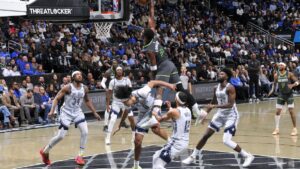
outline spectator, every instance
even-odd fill
[[[20,118],[21,122],[20,121],[20,126],[26,126],[28,123],[25,118],[24,112],[23,109],[19,103],[15,95],[14,96],[14,92],[13,88],[10,88],[8,93],[4,94],[2,98],[2,101],[4,105],[8,108],[12,115],[13,116],[15,117],[17,113]]]
[[[248,68],[249,78],[250,96],[250,100],[248,101],[252,102],[254,91],[253,93],[253,89],[255,89],[255,98],[257,99],[261,99],[259,95],[259,75],[260,67],[261,67],[260,63],[256,58],[256,54],[252,53],[251,55],[251,59],[248,64]]]
[[[22,94],[19,89],[19,84],[17,82],[13,82],[12,88],[14,92],[14,94],[18,100],[19,100]]]
[[[38,85],[41,87],[46,88],[47,85],[46,84],[43,76],[40,76],[38,81]]]
[[[31,82],[31,77],[30,76],[26,76],[25,81],[26,79],[27,89],[33,89],[33,84]]]
[[[35,75],[41,75],[45,74],[44,69],[43,71],[43,66],[42,65],[38,65],[37,69],[35,73]]]
[[[48,94],[46,92],[44,87],[42,86],[40,86],[40,93],[42,102],[41,109],[44,110],[44,121],[45,119],[48,123],[49,122],[48,119],[48,113],[50,112],[52,104],[52,101]]]
[[[265,96],[269,94],[272,84],[268,78],[267,75],[267,71],[263,66],[260,71],[259,78],[259,79],[261,86],[261,90],[262,94],[265,94]]]
[[[18,67],[16,66],[14,66],[10,75],[11,76],[21,76],[21,74],[18,70]]]
[[[27,119],[30,125],[31,124],[37,124],[39,123],[38,119],[39,115],[39,107],[35,105],[33,94],[33,92],[30,88],[29,90],[27,90],[26,94],[22,96],[20,100],[22,108],[23,108]],[[34,113],[34,117],[32,120],[31,113]]]
[[[217,73],[214,71],[212,66],[210,65],[208,68],[207,72],[208,78],[208,80],[216,80],[217,76]]]
[[[200,81],[204,81],[208,79],[208,74],[207,70],[206,65],[202,65],[200,70],[198,74],[198,80]]]
[[[0,79],[0,90],[2,94],[4,94],[8,92],[8,87],[5,80],[4,79]]]
[[[230,82],[235,88],[236,89],[237,99],[244,101],[247,101],[248,99],[248,88],[243,84],[238,76],[238,73],[235,71],[231,71],[233,72],[233,76],[231,77]]]
[[[181,67],[181,70],[180,79],[182,83],[184,89],[188,91],[188,92],[192,94],[192,87],[191,82],[188,76],[187,75],[187,71],[186,67]]]
[[[47,88],[47,90],[46,90],[48,94],[51,99],[52,100],[53,100],[58,92],[58,90],[56,90],[53,83],[50,83]]]
[[[16,118],[12,115],[7,107],[1,103],[0,107],[0,111],[3,115],[4,120],[3,118],[4,125],[3,129],[6,129],[11,128],[15,126],[16,126],[17,122],[16,124]]]
[[[31,68],[30,69],[30,65],[28,62],[26,65],[25,63],[25,68],[22,73],[23,73],[23,75],[27,76],[31,76],[35,74]]]
[[[23,80],[21,86],[19,90],[21,94],[21,96],[22,96],[26,95],[28,88],[27,89],[27,84],[26,80]]]

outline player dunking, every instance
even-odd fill
[[[73,82],[63,87],[58,93],[53,102],[51,110],[48,115],[51,119],[53,117],[55,109],[59,100],[61,100],[64,96],[64,102],[61,108],[60,119],[60,123],[59,130],[56,136],[51,139],[48,145],[47,145],[42,149],[40,151],[43,161],[46,165],[50,165],[51,163],[49,159],[49,153],[52,148],[65,137],[71,123],[74,122],[76,127],[78,127],[81,133],[80,144],[80,150],[78,155],[75,159],[75,162],[79,165],[84,165],[85,163],[83,156],[84,151],[87,140],[88,130],[87,124],[84,113],[82,112],[81,105],[84,100],[87,106],[93,113],[96,118],[100,121],[100,117],[97,113],[91,101],[87,96],[88,91],[87,87],[82,84],[82,74],[79,70],[72,73]]]
[[[177,91],[181,91],[185,93],[188,97],[187,106],[191,109],[193,113],[196,113],[198,120],[196,121],[201,121],[207,114],[206,112],[202,111],[200,111],[198,105],[195,100],[194,98],[188,91],[184,90],[182,83],[181,83],[177,69],[173,62],[171,62],[168,58],[167,54],[164,49],[164,47],[160,44],[158,40],[155,36],[154,10],[154,0],[151,0],[150,7],[149,28],[144,29],[144,30],[142,35],[144,40],[145,46],[144,44],[143,50],[149,59],[150,61],[150,68],[152,72],[155,76],[155,79],[167,82],[174,84],[176,84],[176,87]],[[161,100],[162,98],[163,88],[159,87],[158,86],[156,93],[156,99]]]
[[[214,92],[214,96],[211,104],[205,106],[208,108],[207,112],[210,112],[214,108],[218,108],[217,112],[214,116],[204,135],[198,143],[191,156],[181,162],[185,164],[190,164],[195,161],[196,157],[200,152],[201,149],[203,148],[207,141],[214,133],[219,131],[221,127],[224,127],[223,142],[225,145],[233,149],[237,152],[241,154],[245,159],[243,164],[243,168],[249,166],[254,159],[254,156],[248,153],[244,150],[236,143],[231,139],[235,134],[239,118],[238,112],[237,110],[235,101],[236,97],[236,93],[235,89],[228,81],[232,76],[231,70],[225,68],[219,73],[218,78],[219,84],[215,87]]]
[[[152,132],[159,136],[166,141],[168,139],[168,135],[165,131],[161,129],[158,122],[153,115],[152,119],[152,125],[147,127],[142,127],[145,122],[149,121],[153,112],[159,112],[161,103],[159,101],[155,100],[154,95],[151,92],[152,88],[159,86],[167,87],[175,91],[175,85],[170,84],[162,81],[158,81],[154,80],[155,81],[149,81],[147,85],[140,89],[136,90],[131,93],[131,89],[119,87],[116,91],[116,95],[120,98],[130,98],[124,101],[125,106],[131,107],[134,105],[139,111],[137,122],[135,128],[134,152],[134,164],[133,169],[140,169],[139,162],[142,149],[142,143],[145,133],[148,133],[148,129],[151,128]],[[124,115],[121,122],[127,117]]]
[[[274,86],[278,83],[279,94],[277,100],[276,109],[277,109],[275,117],[275,129],[272,134],[275,135],[279,134],[279,129],[280,115],[283,107],[287,102],[288,107],[291,117],[293,125],[293,129],[291,133],[291,136],[296,136],[297,134],[296,121],[296,115],[294,111],[294,104],[293,93],[292,88],[298,86],[299,84],[298,80],[293,73],[286,70],[286,64],[282,62],[281,62],[277,65],[279,66],[279,70],[274,76],[274,83],[271,90],[269,94],[270,95],[272,94],[274,90]],[[291,81],[295,82],[292,85]]]
[[[171,162],[175,157],[180,156],[180,155],[184,150],[188,148],[189,143],[189,139],[191,119],[191,111],[184,105],[186,104],[188,99],[186,94],[182,92],[177,92],[175,97],[176,107],[177,108],[170,108],[170,109],[165,115],[161,116],[154,112],[153,114],[155,117],[159,122],[163,121],[172,120],[173,131],[172,134],[171,138],[165,146],[160,150],[156,152],[153,156],[153,160],[152,165],[153,163],[153,169],[164,169],[165,165]]]

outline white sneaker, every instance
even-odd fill
[[[110,145],[111,143],[110,138],[105,138],[105,143],[106,145]]]
[[[131,169],[143,169],[139,166],[135,166]]]
[[[249,103],[252,103],[253,101],[251,97],[249,100]]]
[[[245,160],[242,166],[245,167],[251,166],[250,165],[254,159],[254,156],[250,154],[245,158]]]
[[[195,163],[196,161],[196,159],[194,157],[190,156],[181,162],[184,164],[187,164],[188,165],[192,163]]]
[[[154,126],[155,125],[159,123],[155,117],[153,115],[149,120],[142,124],[141,125],[140,127],[144,129],[147,129]]]
[[[197,115],[196,121],[195,124],[196,126],[199,122],[200,123],[204,120],[208,113],[202,109],[200,109],[200,113],[198,114]]]

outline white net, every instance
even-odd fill
[[[95,22],[94,25],[95,25],[96,33],[96,38],[99,39],[105,39],[110,38],[110,30],[113,24],[112,22]]]

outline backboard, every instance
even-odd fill
[[[55,22],[73,23],[76,22],[112,22],[125,21],[129,20],[129,0],[36,0],[27,6],[27,17],[30,19],[43,20]]]

